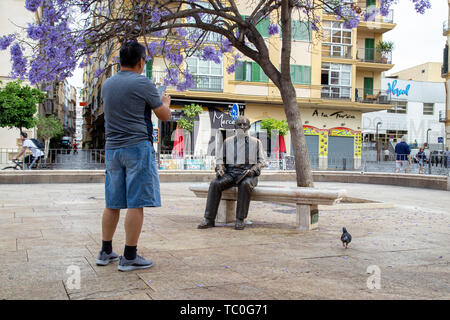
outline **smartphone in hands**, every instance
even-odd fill
[[[159,93],[160,97],[160,99],[165,91],[166,93],[166,86],[159,86],[157,89]]]

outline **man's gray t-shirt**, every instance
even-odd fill
[[[102,88],[102,96],[104,107],[105,129],[106,142],[105,149],[113,149],[131,146],[147,140],[153,141],[153,126],[151,120],[151,109],[159,108],[162,104],[159,93],[152,81],[146,77],[131,71],[121,71],[112,77],[106,80]]]

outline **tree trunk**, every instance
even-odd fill
[[[45,148],[44,155],[45,161],[48,157],[49,148],[50,138],[46,138],[44,139],[45,143]]]
[[[314,187],[313,178],[307,146],[300,113],[297,102],[295,89],[292,82],[284,82],[279,90],[282,98],[287,121],[289,126],[294,154],[297,182],[297,186],[302,187]]]

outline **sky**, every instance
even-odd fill
[[[432,8],[427,10],[423,15],[419,14],[415,11],[412,1],[408,0],[401,0],[395,5],[391,7],[394,9],[394,21],[397,25],[394,29],[388,32],[383,35],[383,41],[394,41],[393,60],[395,67],[385,74],[387,75],[421,64],[428,62],[443,62],[443,50],[445,46],[446,39],[442,34],[443,22],[448,19],[448,5],[447,0],[431,0]]]
[[[411,0],[399,0],[398,3],[392,6],[394,10],[394,21],[397,25],[394,29],[388,32],[383,35],[383,40],[394,42],[393,58],[394,68],[385,73],[388,75],[418,65],[428,62],[443,62],[443,50],[447,39],[442,35],[443,23],[448,17],[448,5],[447,0],[431,0],[432,8],[427,10],[423,15],[417,13]],[[78,87],[82,87],[82,70],[79,69],[74,72],[74,76],[68,80],[70,83]]]

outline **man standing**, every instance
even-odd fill
[[[396,160],[396,173],[399,173],[402,167],[404,168],[406,174],[407,172],[408,174],[408,170],[410,163],[411,165],[410,149],[409,145],[406,142],[406,138],[407,137],[403,136],[400,143],[399,143],[395,146]]]
[[[126,238],[124,254],[120,259],[118,271],[127,271],[148,268],[153,265],[152,261],[137,255],[137,245],[143,222],[143,207],[161,207],[159,181],[155,157],[155,152],[152,144],[153,130],[151,115],[152,109],[160,120],[165,121],[170,119],[170,96],[164,93],[161,97],[153,83],[146,77],[141,75],[146,63],[145,47],[134,41],[130,41],[123,45],[120,51],[120,62],[121,70],[114,76],[106,80],[102,88],[102,96],[104,104],[105,130],[106,141],[105,150],[106,173],[105,184],[105,193],[106,207],[103,214],[102,223],[102,248],[98,256],[97,265],[105,265],[120,258],[112,250],[112,240],[119,219],[120,209],[128,209],[125,220],[125,228]]]
[[[34,142],[30,139],[27,138],[27,133],[21,131],[22,149],[21,151],[17,156],[15,160],[17,160],[25,151],[27,147],[32,153],[33,154],[31,156],[27,156],[24,160],[25,165],[30,164],[26,167],[30,170],[32,169],[35,164],[41,160],[44,156],[44,152],[38,148]]]

